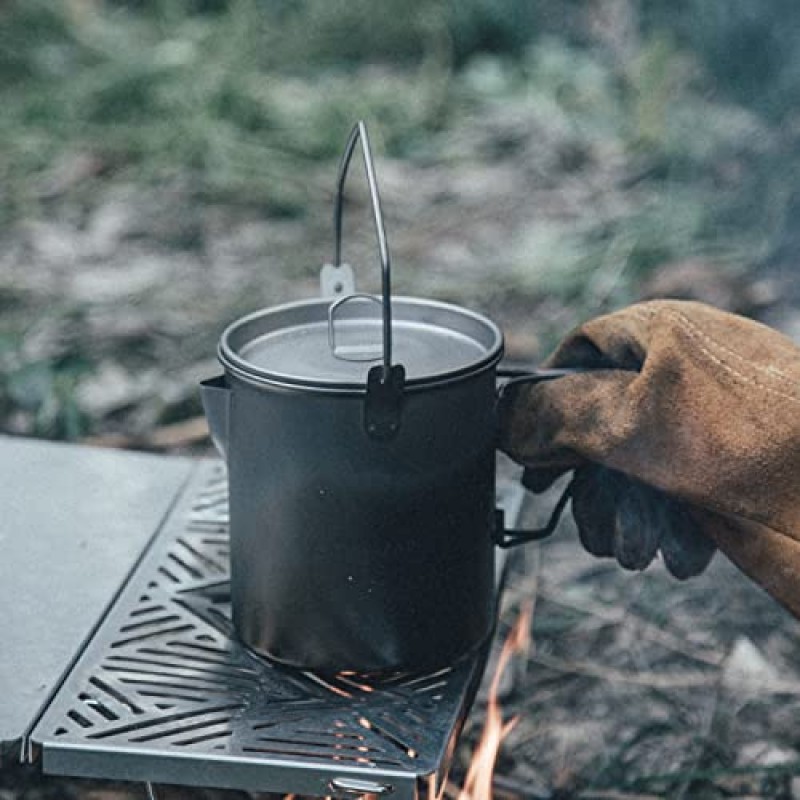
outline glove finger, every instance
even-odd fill
[[[610,464],[608,456],[635,433],[630,422],[638,423],[642,399],[635,390],[647,355],[649,341],[652,335],[650,318],[640,312],[623,310],[588,322],[573,331],[544,363],[545,367],[583,368],[590,371],[539,383],[511,382],[503,388],[497,405],[498,447],[519,463],[535,468],[550,467],[572,469],[588,462]],[[629,464],[618,464],[629,471]]]
[[[661,540],[660,547],[662,557],[668,571],[677,579],[684,580],[699,575],[707,568],[717,548],[713,540],[706,535],[684,506],[674,501],[670,501],[669,524]]]
[[[596,557],[610,557],[614,555],[613,542],[614,521],[618,494],[617,489],[618,483],[609,475],[610,471],[598,465],[588,465],[575,471],[571,489],[572,499],[572,512],[578,531],[581,544],[587,552]]]
[[[630,479],[620,494],[617,504],[613,533],[613,548],[615,556],[622,567],[629,570],[641,571],[651,564],[657,553],[664,530],[665,516],[662,511],[663,496],[648,487]]]
[[[629,435],[629,430],[620,428],[620,421],[627,423],[634,415],[626,409],[630,402],[629,387],[639,377],[637,373],[612,370],[570,375],[535,385],[516,385],[498,409],[498,446],[514,460],[529,467],[567,470],[580,466],[589,461],[600,462],[606,460],[610,449]]]

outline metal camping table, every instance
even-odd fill
[[[195,466],[188,460],[92,449],[0,436],[0,632],[0,758],[18,756],[33,725],[54,692],[67,668],[73,661],[174,502]]]
[[[0,565],[0,598],[6,613],[0,655],[0,738],[5,756],[38,761],[46,773],[65,775],[345,797],[371,793],[409,800],[437,792],[448,770],[456,741],[483,671],[485,653],[476,653],[450,668],[429,675],[323,676],[278,667],[249,652],[232,634],[229,608],[226,477],[221,463],[134,454],[0,438],[0,489],[5,510],[0,535],[6,557]],[[513,522],[521,502],[521,490],[501,483],[500,504]]]

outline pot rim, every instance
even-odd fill
[[[287,303],[258,310],[233,321],[222,331],[217,350],[218,358],[223,367],[238,379],[255,386],[276,387],[315,393],[333,393],[364,394],[366,390],[366,371],[363,380],[357,382],[299,377],[268,370],[253,364],[239,354],[233,340],[244,329],[268,318],[319,308],[321,313],[317,322],[325,320],[331,301],[325,297]],[[392,297],[392,306],[402,313],[395,321],[403,323],[402,308],[431,311],[454,316],[483,331],[486,337],[485,355],[462,367],[407,378],[404,389],[411,391],[443,386],[479,373],[496,365],[502,357],[504,346],[502,330],[493,321],[483,315],[460,306],[442,301],[406,296]],[[451,330],[445,326],[439,326],[444,330]]]

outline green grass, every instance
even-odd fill
[[[276,67],[276,54],[287,46],[254,1],[233,2],[224,13],[205,15],[178,13],[177,4],[164,3],[166,11],[147,15],[96,3],[29,1],[7,9],[2,44],[10,43],[0,67],[0,85],[4,84],[6,102],[0,128],[0,177],[5,187],[1,206],[6,220],[35,210],[37,178],[67,151],[92,151],[118,169],[135,170],[138,181],[157,181],[178,173],[195,175],[199,195],[260,204],[279,213],[296,211],[309,162],[336,156],[346,129],[358,115],[375,119],[386,134],[385,149],[400,151],[411,136],[437,119],[439,94],[430,63],[425,62],[403,73],[332,70],[302,77]]]
[[[692,54],[682,42],[685,14],[675,10],[675,33],[664,32],[665,12],[648,16],[652,31],[633,59],[620,66],[602,46],[571,45],[563,33],[570,5],[514,0],[435,3],[430,0],[376,4],[362,0],[204,0],[154,0],[116,3],[100,0],[10,0],[0,11],[0,86],[4,94],[4,112],[0,120],[0,213],[7,220],[37,212],[41,180],[59,159],[77,151],[98,154],[111,169],[150,183],[189,173],[199,197],[260,204],[277,213],[299,213],[311,164],[338,156],[344,132],[358,116],[369,118],[380,133],[379,150],[402,158],[425,150],[437,131],[458,126],[462,109],[499,102],[537,103],[562,122],[562,133],[583,145],[603,139],[667,165],[674,181],[676,167],[690,171],[689,182],[702,182],[705,169],[764,135],[759,116],[739,106],[707,103],[708,81],[702,78],[699,63],[713,53]],[[473,55],[489,50],[498,53],[500,83],[475,72]]]

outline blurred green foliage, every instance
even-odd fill
[[[74,0],[17,0],[0,11],[0,84],[7,99],[0,123],[0,178],[4,187],[2,209],[6,219],[29,211],[36,198],[36,177],[68,149],[88,149],[116,169],[135,168],[137,179],[150,180],[185,174],[195,177],[199,194],[264,204],[275,213],[296,212],[304,180],[301,162],[334,156],[340,145],[341,132],[357,115],[381,119],[388,151],[400,150],[412,132],[435,122],[441,93],[432,69],[423,63],[411,74],[369,75],[317,70],[309,80],[309,63],[337,41],[339,18],[320,2],[309,21],[296,8],[268,11],[250,0],[237,0],[224,4],[163,2],[114,5]],[[396,35],[403,31],[409,43],[418,46],[402,15],[393,17]],[[217,13],[193,11],[200,5]]]
[[[575,38],[576,20],[588,5],[550,0],[266,0],[8,0],[0,9],[0,86],[6,98],[0,124],[0,207],[6,219],[28,212],[36,201],[35,178],[66,149],[92,150],[115,169],[135,168],[139,180],[190,174],[200,195],[262,203],[276,213],[297,213],[302,202],[304,164],[337,155],[343,130],[358,115],[379,121],[385,150],[400,156],[412,151],[430,132],[457,121],[460,76],[477,54],[492,52],[543,92],[554,68],[562,78],[571,69],[575,74],[559,89],[558,106],[566,113],[599,88],[624,118],[629,145],[672,160],[690,157],[718,115],[697,130],[675,130],[689,117],[698,121],[707,85],[693,67],[700,61],[723,93],[746,106],[780,116],[792,112],[800,87],[800,3],[784,0],[765,4],[756,0],[631,0],[630,7],[641,15],[641,46],[622,68],[601,43]],[[602,127],[610,121],[601,113],[579,122]]]
[[[779,119],[794,112],[800,88],[800,3],[793,0],[673,0],[642,0],[644,31],[667,30],[673,32],[679,41],[699,56],[722,93],[735,101]]]
[[[593,38],[581,26],[592,4],[549,0],[168,0],[8,0],[0,9],[0,84],[5,101],[0,123],[0,220],[35,214],[43,198],[42,179],[64,153],[89,152],[118,177],[140,181],[189,180],[195,198],[259,204],[272,214],[301,214],[312,162],[337,158],[344,130],[359,116],[376,121],[382,152],[399,156],[424,152],[436,130],[457,127],[463,111],[479,104],[529,102],[547,108],[579,163],[583,150],[605,136],[645,160],[670,197],[695,187],[695,198],[674,208],[703,210],[721,161],[752,156],[764,135],[756,114],[790,115],[800,88],[800,5],[792,0],[629,0],[618,25],[633,25],[638,41],[624,52],[615,52],[613,42],[631,34],[624,30]],[[680,254],[682,237],[664,234],[685,223],[652,225],[631,219],[640,246],[642,265]],[[718,222],[701,213],[690,234],[703,237],[740,211],[756,211],[749,227],[763,224],[764,208],[747,209],[739,196],[717,202]],[[755,183],[774,184],[776,170],[768,158],[754,164]],[[485,82],[489,72],[473,69],[487,52],[499,80]],[[709,102],[710,90],[740,103]],[[93,183],[84,181],[77,189],[86,203]]]
[[[273,68],[308,68],[378,60],[394,64],[417,61],[445,42],[456,60],[463,61],[478,52],[521,53],[536,34],[542,13],[542,0],[413,0],[376,3],[369,0],[255,0],[266,27],[280,31],[280,35],[272,44],[267,60]],[[231,13],[238,0],[117,0],[116,5],[160,17]]]
[[[86,434],[89,428],[89,421],[78,403],[76,391],[82,377],[90,373],[93,367],[88,360],[79,355],[71,354],[56,358],[44,358],[29,359],[25,357],[21,335],[7,334],[0,336],[0,414],[4,418],[15,413],[25,416],[29,420],[28,430],[33,435],[45,438],[75,440]]]

